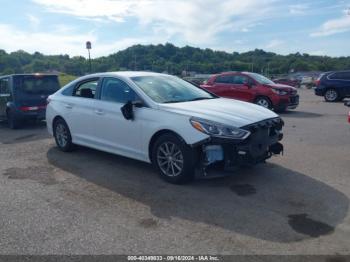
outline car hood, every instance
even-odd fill
[[[240,127],[271,118],[278,117],[273,111],[254,104],[232,99],[220,98],[213,99],[167,104],[160,104],[160,109],[163,110],[180,114],[192,117],[196,117],[217,122],[219,123],[237,127]]]
[[[277,89],[281,89],[282,90],[291,92],[292,91],[296,91],[298,90],[294,87],[288,85],[275,83],[273,84],[269,84],[265,86]]]

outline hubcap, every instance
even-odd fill
[[[172,177],[178,176],[182,172],[184,163],[183,156],[181,151],[177,145],[171,142],[165,142],[158,147],[157,154],[157,159],[158,165],[162,172],[166,175]]]
[[[259,99],[257,102],[257,104],[266,108],[269,108],[269,102],[265,99]]]
[[[326,96],[327,100],[332,101],[336,100],[337,96],[337,92],[333,90],[329,90],[326,92]]]
[[[64,125],[59,123],[56,127],[56,136],[57,142],[60,147],[65,147],[67,145],[68,137],[68,133],[65,126]]]

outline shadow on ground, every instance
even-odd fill
[[[188,185],[180,186],[172,185],[162,181],[148,164],[109,154],[85,148],[80,148],[74,153],[63,153],[52,147],[47,154],[48,160],[53,166],[66,171],[80,178],[113,191],[125,197],[139,202],[149,207],[156,219],[171,219],[175,217],[198,223],[203,223],[252,237],[275,242],[293,242],[325,235],[332,234],[336,226],[342,222],[348,211],[349,200],[345,195],[328,185],[301,173],[273,164],[263,164],[251,169],[242,169],[233,176],[219,179],[198,180]],[[83,199],[76,199],[76,201],[86,201]]]
[[[309,112],[301,111],[297,111],[290,110],[286,111],[279,114],[283,117],[300,118],[313,118],[322,117],[323,115],[321,114]]]
[[[0,143],[5,144],[14,144],[19,143],[39,140],[48,138],[49,136],[46,129],[46,123],[42,121],[40,122],[29,122],[22,125],[19,129],[13,130],[8,127],[6,121],[0,121]]]

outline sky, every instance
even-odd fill
[[[281,54],[286,54],[299,52],[315,55],[342,56],[350,56],[350,0],[306,0],[302,1],[294,0],[15,0],[0,0],[1,11],[0,22],[0,48],[8,52],[22,50],[32,53],[36,51],[46,54],[68,54],[72,56],[86,56],[85,41],[92,41],[92,57],[106,56],[136,44],[164,44],[168,42],[181,47],[186,45],[230,52],[246,52],[257,48]]]

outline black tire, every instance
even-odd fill
[[[152,149],[152,162],[155,167],[159,172],[160,176],[166,181],[175,184],[183,184],[189,182],[193,180],[195,176],[195,167],[194,163],[195,155],[194,151],[180,138],[174,134],[168,133],[160,136],[156,141]],[[168,144],[168,149],[169,155],[164,154],[164,151]],[[174,144],[175,148],[169,148]],[[169,168],[169,172],[166,171],[167,167]],[[170,175],[171,172],[174,175]]]
[[[324,97],[325,101],[330,102],[335,102],[339,100],[340,98],[339,93],[334,89],[329,89],[324,93]]]
[[[7,110],[7,119],[8,127],[11,129],[18,129],[20,126],[20,124],[18,120],[15,116],[11,110]]]
[[[269,98],[262,96],[260,96],[256,98],[254,102],[256,104],[269,109],[272,109],[272,104]]]
[[[70,152],[74,150],[76,146],[72,143],[72,139],[70,131],[68,126],[64,120],[62,119],[58,119],[54,122],[53,127],[53,131],[57,147],[62,151],[65,152]]]

